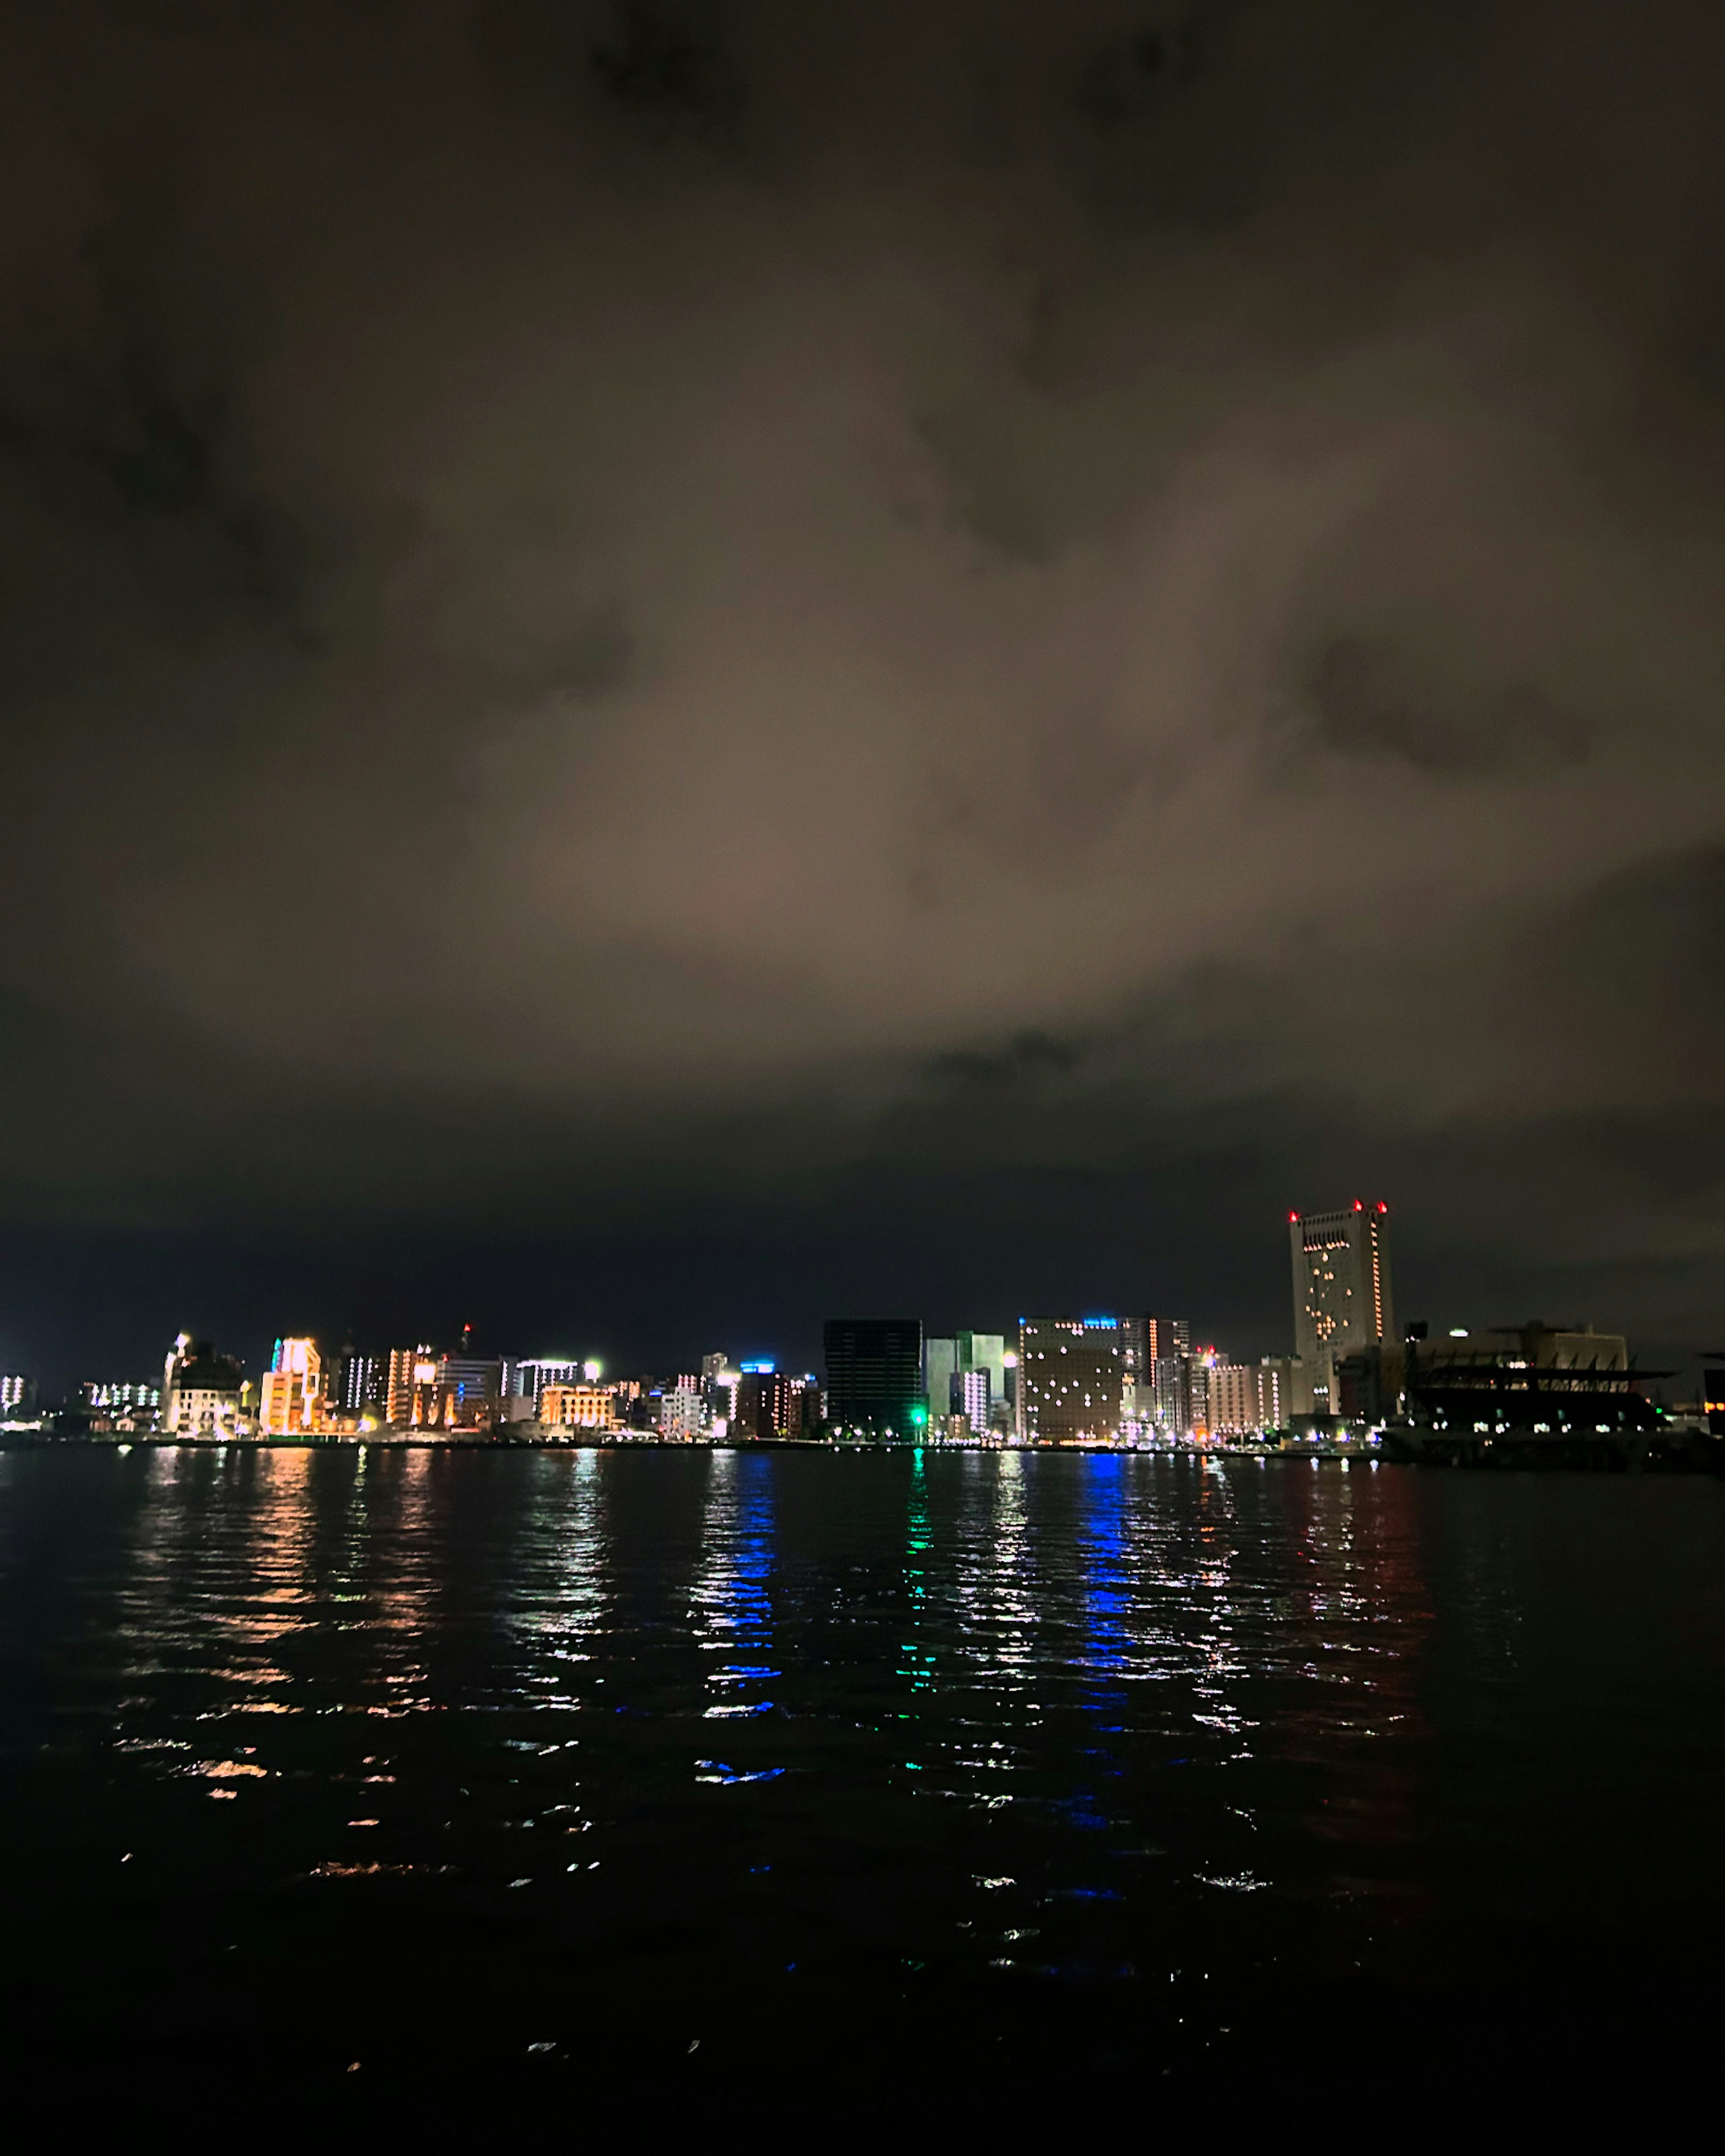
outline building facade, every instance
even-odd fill
[[[774,1440],[802,1434],[803,1384],[800,1379],[768,1367],[744,1364],[735,1388],[734,1411],[729,1424],[731,1435],[747,1440]]]
[[[698,1377],[681,1375],[661,1390],[658,1404],[657,1426],[662,1436],[672,1441],[690,1441],[701,1435],[706,1424],[707,1413]]]
[[[1189,1320],[1147,1312],[1133,1322],[1132,1342],[1134,1373],[1141,1381],[1147,1382],[1152,1366],[1159,1360],[1170,1360],[1191,1352],[1190,1325]]]
[[[324,1364],[315,1340],[308,1337],[284,1337],[276,1339],[270,1368],[262,1379],[259,1414],[259,1433],[271,1437],[316,1434],[324,1424]]]
[[[1337,1359],[1396,1342],[1385,1204],[1368,1207],[1358,1199],[1345,1210],[1289,1217],[1296,1355],[1311,1374],[1315,1413],[1327,1415],[1338,1411],[1335,1368]]]
[[[1018,1435],[1022,1443],[1100,1442],[1117,1438],[1122,1414],[1130,1327],[1111,1317],[1076,1318],[1042,1317],[1021,1318],[1018,1335]]]
[[[608,1430],[617,1423],[618,1401],[614,1386],[583,1381],[574,1384],[547,1383],[541,1390],[539,1420],[546,1427],[578,1428],[592,1430]]]
[[[926,1425],[929,1409],[922,1390],[923,1335],[920,1319],[833,1319],[824,1325],[825,1420],[834,1432],[877,1437],[915,1437]]]
[[[191,1438],[233,1438],[250,1428],[246,1412],[246,1380],[238,1361],[217,1353],[211,1342],[179,1334],[165,1362],[162,1425],[165,1434]]]
[[[379,1354],[350,1351],[344,1358],[337,1399],[343,1413],[357,1420],[368,1416],[384,1418],[388,1412],[389,1358]]]

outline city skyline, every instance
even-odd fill
[[[767,2148],[783,2137],[995,2145],[1301,2119],[1602,2118],[1601,2090],[1647,2118],[1712,2060],[1725,1630],[1725,0],[0,0],[0,1744],[7,1765],[9,2091],[18,2115],[412,2145]]]
[[[675,1441],[773,1442],[807,1438],[1045,1445],[1225,1441],[1346,1431],[1358,1435],[1422,1422],[1440,1445],[1491,1436],[1493,1416],[1523,1414],[1532,1436],[1558,1427],[1589,1440],[1654,1425],[1666,1412],[1641,1387],[1681,1373],[1645,1363],[1620,1332],[1534,1318],[1476,1328],[1396,1321],[1388,1202],[1359,1199],[1287,1219],[1291,1352],[1244,1355],[1203,1336],[1168,1306],[1131,1314],[1021,1313],[1012,1334],[966,1329],[939,1335],[916,1317],[827,1317],[818,1368],[720,1349],[619,1371],[603,1357],[561,1348],[528,1356],[495,1351],[465,1322],[456,1338],[392,1347],[280,1333],[259,1376],[213,1341],[182,1331],[167,1354],[160,1385],[87,1377],[64,1402],[44,1393],[33,1373],[0,1373],[0,1399],[15,1430],[37,1425],[64,1436],[121,1432],[270,1441],[412,1435],[558,1441],[613,1434]],[[1711,1399],[1716,1371],[1707,1370],[1697,1395]]]
[[[1045,4],[691,8],[683,0],[454,0],[423,35],[412,8],[89,9],[75,0],[21,21],[12,67],[29,111],[0,227],[15,305],[1,386],[0,531],[8,566],[7,836],[0,851],[0,1337],[6,1358],[66,1370],[73,1317],[100,1302],[112,1368],[185,1323],[254,1343],[280,1325],[382,1335],[514,1318],[542,1340],[572,1311],[630,1361],[658,1357],[660,1312],[686,1311],[693,1344],[757,1325],[806,1356],[828,1307],[918,1306],[939,1327],[1172,1295],[1268,1346],[1281,1297],[1253,1224],[1348,1188],[1395,1190],[1430,1302],[1481,1323],[1523,1312],[1608,1313],[1671,1356],[1715,1337],[1725,1296],[1720,1151],[1719,500],[1707,316],[1686,266],[1707,260],[1717,8],[1648,0],[1629,39],[1604,12],[1511,0],[1452,14],[1372,6]]]

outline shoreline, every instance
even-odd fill
[[[1382,1464],[1491,1472],[1725,1475],[1725,1443],[1687,1431],[1672,1433],[1664,1443],[1539,1439],[1481,1450],[1476,1440],[1430,1445],[1394,1430],[1378,1439],[1202,1443],[1017,1443],[948,1440],[696,1439],[670,1440],[649,1433],[595,1432],[581,1435],[520,1437],[482,1434],[432,1435],[404,1431],[335,1436],[270,1435],[200,1437],[121,1432],[72,1435],[14,1429],[0,1431],[0,1450],[159,1450],[330,1453],[366,1450],[481,1453],[630,1451],[649,1450],[670,1453],[809,1454],[896,1453],[1050,1455],[1194,1460],[1204,1463],[1266,1461],[1376,1467]]]

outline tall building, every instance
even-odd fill
[[[1151,1367],[1158,1360],[1168,1360],[1190,1353],[1190,1321],[1148,1312],[1134,1321],[1132,1343],[1136,1373],[1142,1382],[1148,1382]]]
[[[972,1431],[986,1433],[990,1426],[991,1412],[993,1404],[992,1373],[987,1363],[965,1370],[958,1379],[960,1390],[957,1411],[964,1415]]]
[[[942,1422],[954,1409],[957,1381],[962,1367],[960,1342],[958,1337],[941,1336],[927,1337],[924,1343],[923,1389],[931,1417]]]
[[[212,1343],[181,1333],[165,1361],[162,1426],[165,1434],[190,1437],[231,1437],[240,1433],[246,1387],[243,1369],[235,1359],[216,1353]]]
[[[1312,1374],[1315,1411],[1324,1414],[1337,1412],[1334,1367],[1337,1358],[1395,1341],[1387,1226],[1387,1206],[1381,1203],[1369,1208],[1357,1199],[1348,1210],[1289,1216],[1296,1354]]]
[[[466,1353],[439,1358],[436,1380],[439,1398],[439,1423],[444,1428],[473,1430],[490,1428],[500,1417],[504,1366],[501,1359],[480,1358]]]
[[[1295,1417],[1312,1414],[1312,1401],[1309,1372],[1301,1359],[1291,1357],[1267,1357],[1260,1358],[1258,1369],[1260,1428],[1266,1430],[1287,1430]]]
[[[22,1418],[28,1414],[34,1404],[36,1389],[34,1379],[28,1374],[20,1373],[0,1373],[0,1419]]]
[[[681,1374],[662,1389],[658,1404],[657,1425],[662,1435],[670,1440],[690,1441],[702,1435],[707,1412],[697,1377]]]
[[[1018,1424],[1020,1439],[1029,1443],[1111,1440],[1117,1435],[1121,1422],[1131,1327],[1113,1318],[1025,1317],[1019,1320],[1018,1350]]]
[[[743,1363],[736,1388],[734,1413],[729,1424],[732,1436],[770,1441],[801,1434],[802,1383],[789,1374],[778,1372],[770,1363]]]
[[[438,1352],[432,1345],[424,1342],[416,1347],[390,1351],[385,1395],[387,1419],[390,1424],[398,1428],[424,1427],[434,1422],[438,1368]]]
[[[259,1429],[261,1435],[280,1436],[313,1434],[323,1426],[324,1391],[323,1362],[315,1340],[308,1337],[277,1338],[270,1369],[263,1378],[259,1414]]]
[[[1236,1435],[1254,1433],[1264,1428],[1259,1365],[1235,1365],[1219,1360],[1209,1367],[1207,1388],[1208,1426],[1212,1435]]]
[[[1148,1366],[1148,1383],[1153,1421],[1159,1431],[1178,1439],[1191,1436],[1198,1427],[1207,1427],[1208,1394],[1200,1377],[1194,1395],[1194,1358],[1186,1352],[1174,1352],[1158,1356]]]
[[[928,1410],[922,1389],[922,1330],[920,1319],[829,1319],[824,1327],[825,1417],[833,1431],[878,1436],[916,1436],[926,1425]]]
[[[1002,1402],[1006,1397],[1006,1337],[968,1331],[926,1339],[924,1348],[924,1392],[932,1425],[942,1424],[952,1414],[971,1414],[973,1429],[988,1429],[988,1404]],[[978,1389],[970,1381],[978,1376],[984,1381],[987,1394],[981,1417],[974,1416],[969,1402]]]
[[[979,1372],[988,1374],[990,1402],[998,1404],[1007,1398],[1006,1363],[1007,1342],[1004,1335],[961,1331],[957,1336],[959,1352],[958,1367],[961,1385],[968,1375]]]
[[[508,1358],[502,1364],[503,1387],[506,1396],[525,1399],[536,1409],[544,1384],[552,1383],[570,1384],[583,1381],[583,1366],[580,1359],[567,1357],[540,1357],[529,1358]]]
[[[357,1418],[370,1414],[382,1418],[387,1414],[388,1384],[389,1358],[386,1356],[350,1350],[344,1354],[337,1403],[344,1414]]]

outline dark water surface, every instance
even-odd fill
[[[270,2093],[331,2122],[531,2107],[607,2138],[620,2119],[688,2118],[723,2138],[781,2120],[1001,2121],[1283,2100],[1289,2092],[1552,2090],[1711,2070],[1725,1906],[1725,1489],[1700,1480],[1501,1476],[1107,1455],[65,1449],[0,1454],[0,1743],[3,1743],[4,2043],[10,2073],[90,2107],[152,2097],[218,2124],[224,2105]]]

